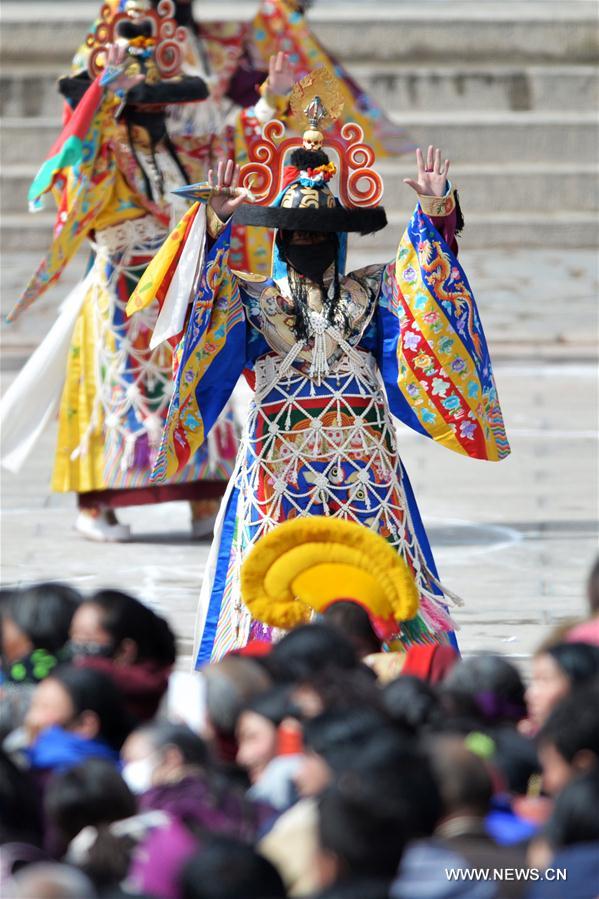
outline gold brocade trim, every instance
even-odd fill
[[[268,79],[266,79],[259,88],[259,93],[262,98],[272,110],[274,110],[276,118],[281,118],[287,113],[289,106],[289,95],[282,95],[272,92],[269,88],[268,83]]]
[[[233,268],[231,268],[232,273],[237,277],[247,282],[252,283],[261,283],[269,280],[267,275],[240,270]]]
[[[227,223],[221,220],[209,203],[206,208],[207,222],[207,232],[210,238],[214,239],[218,238],[225,228]]]
[[[444,217],[450,215],[454,210],[456,206],[455,195],[455,189],[451,188],[449,192],[444,197],[430,196],[425,196],[419,195],[418,199],[421,208],[424,213],[430,217]]]

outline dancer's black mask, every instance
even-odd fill
[[[284,232],[282,237],[278,237],[279,250],[284,260],[298,273],[317,283],[321,284],[325,272],[335,261],[338,250],[338,240],[335,234],[327,235],[324,241],[311,244],[295,244],[289,242],[288,232]]]

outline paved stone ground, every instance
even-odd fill
[[[477,296],[492,351],[513,454],[501,464],[484,464],[459,457],[402,428],[400,448],[428,529],[443,582],[466,600],[455,616],[461,627],[460,642],[465,653],[497,649],[523,662],[552,626],[584,611],[584,580],[598,546],[597,353],[597,260],[589,251],[570,252],[564,262],[548,251],[467,251],[462,257]],[[67,579],[86,591],[102,584],[132,590],[169,616],[181,640],[182,665],[191,648],[194,613],[208,547],[188,539],[188,511],[182,503],[123,511],[122,518],[134,527],[134,541],[125,545],[104,546],[81,541],[71,529],[74,513],[74,498],[49,494],[47,486],[52,462],[54,429],[50,430],[23,474],[2,476],[2,580],[6,585],[40,579]],[[5,335],[5,385],[9,383],[24,348],[51,317],[51,306],[43,301],[30,326]],[[25,276],[23,260],[10,262],[5,271],[5,304],[9,285]]]

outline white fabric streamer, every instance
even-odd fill
[[[5,393],[0,404],[0,424],[1,428],[0,461],[3,467],[14,473],[18,473],[39,439],[45,427],[57,410],[64,382],[68,353],[74,327],[81,310],[86,294],[91,287],[94,273],[90,272],[84,280],[78,283],[61,305],[58,317],[47,335]]]
[[[164,302],[156,323],[150,343],[150,349],[155,349],[159,344],[180,333],[184,326],[187,308],[198,277],[203,268],[206,226],[206,207],[201,205],[193,223],[184,249],[172,279]]]

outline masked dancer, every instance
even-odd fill
[[[344,274],[347,233],[375,233],[386,225],[380,177],[371,167],[374,155],[362,141],[361,128],[349,125],[327,143],[338,164],[323,149],[323,128],[339,115],[342,101],[333,79],[321,69],[294,88],[291,105],[296,114],[306,113],[309,125],[302,139],[281,139],[284,131],[275,122],[265,127],[263,152],[243,171],[243,183],[259,178],[261,203],[252,205],[232,163],[220,164],[207,209],[199,202],[171,236],[143,277],[127,309],[142,312],[149,299],[164,294],[188,260],[202,258],[201,276],[188,282],[191,313],[181,332],[180,357],[168,419],[153,475],[157,483],[170,478],[205,441],[243,368],[254,386],[254,397],[234,472],[221,507],[200,600],[196,657],[198,664],[225,654],[263,631],[241,600],[240,564],[256,541],[283,521],[303,515],[329,515],[362,524],[383,535],[408,564],[416,584],[420,605],[414,618],[398,623],[398,639],[404,643],[451,640],[452,626],[425,530],[399,453],[393,416],[449,449],[475,458],[496,461],[509,453],[489,355],[476,304],[456,254],[456,232],[462,223],[454,187],[448,180],[449,163],[437,148],[417,155],[417,176],[407,184],[418,193],[418,203],[393,260]],[[276,229],[272,277],[266,278],[230,269],[231,224]],[[200,246],[191,233],[191,217],[208,220],[207,242]],[[330,187],[337,176],[339,197]]]

